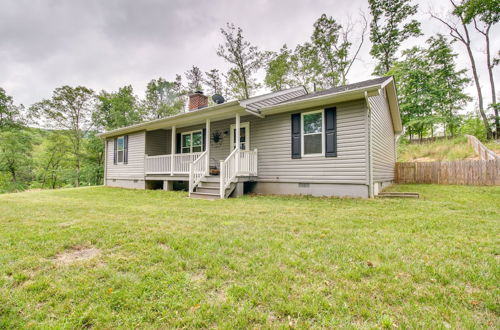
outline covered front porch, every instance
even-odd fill
[[[190,194],[194,192],[200,181],[209,176],[216,177],[219,188],[218,193],[223,198],[228,188],[240,178],[249,178],[258,176],[257,158],[258,154],[257,149],[250,149],[250,124],[251,116],[241,117],[239,113],[233,114],[229,117],[217,120],[207,119],[202,123],[181,126],[177,125],[146,131],[144,170],[146,180],[188,181]]]

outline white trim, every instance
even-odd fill
[[[301,115],[300,131],[301,137],[301,157],[320,157],[325,155],[325,120],[324,109],[319,109],[321,110],[317,110],[306,112],[302,112]],[[307,135],[316,135],[319,133],[312,133],[304,134],[304,119],[303,119],[305,115],[313,114],[316,113],[321,113],[322,115],[322,122],[321,141],[322,149],[321,147],[322,152],[321,153],[309,154],[304,154],[304,136]]]
[[[125,135],[120,136],[116,137],[116,151],[115,149],[116,157],[116,165],[123,164],[124,164],[125,152]],[[119,142],[118,144],[119,139],[123,139],[123,145],[122,150],[119,150],[119,146],[118,148]],[[122,160],[121,162],[119,161],[118,152],[120,151],[122,151]]]
[[[242,122],[244,123],[240,123],[240,129],[245,127],[245,145],[246,149],[244,150],[250,150],[250,122]],[[234,133],[236,126],[236,124],[231,124],[230,127],[230,150],[231,152],[234,148]]]
[[[203,130],[201,129],[197,130],[195,130],[181,133],[181,150],[180,154],[189,154],[187,153],[183,153],[184,146],[183,145],[184,141],[183,136],[187,135],[191,135],[191,139],[190,152],[188,153],[199,153],[203,152]],[[193,138],[193,134],[195,133],[200,133],[201,137],[201,150],[199,151],[193,152],[193,142],[192,144]]]

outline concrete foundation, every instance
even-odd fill
[[[343,197],[354,197],[369,198],[368,185],[356,184],[338,184],[316,183],[294,183],[272,182],[257,182],[253,188],[252,192],[260,194],[271,194],[294,195],[330,196]]]
[[[145,189],[145,180],[137,179],[107,179],[106,181],[106,185],[112,187],[118,187],[132,189]]]

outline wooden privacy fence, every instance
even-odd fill
[[[500,185],[500,160],[459,160],[457,161],[414,162],[404,162],[396,163],[395,173],[397,183],[423,183],[446,184],[473,185]]]
[[[466,135],[467,139],[468,139],[468,143],[474,150],[476,154],[478,154],[480,159],[483,160],[499,160],[500,158],[499,156],[495,154],[492,150],[488,149],[481,141],[474,136],[468,135]]]

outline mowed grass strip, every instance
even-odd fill
[[[500,188],[426,185],[393,186],[392,191],[415,191],[421,193],[421,199],[379,199],[371,200],[301,197],[254,196],[216,201],[192,200],[184,192],[140,191],[101,187],[27,192],[0,196],[0,328],[26,327],[59,328],[219,327],[226,328],[324,327],[483,328],[499,326],[499,258]]]

